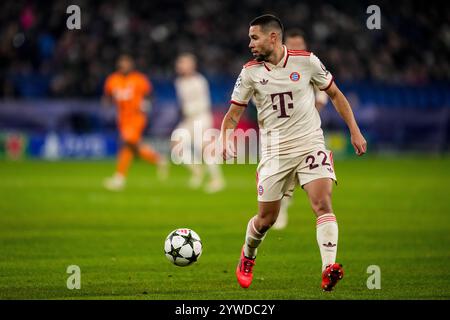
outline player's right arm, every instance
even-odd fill
[[[225,160],[231,157],[236,157],[233,139],[233,134],[246,107],[253,94],[254,90],[248,72],[244,66],[235,84],[231,99],[230,107],[222,122],[220,140],[222,148],[222,155]]]
[[[233,134],[245,109],[245,106],[235,104],[232,102],[228,111],[225,115],[221,127],[221,131],[220,138],[221,136],[222,155],[225,160],[231,157],[236,157],[235,150],[233,142]]]

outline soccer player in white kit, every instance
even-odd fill
[[[204,175],[204,169],[202,156],[205,143],[203,137],[203,133],[207,130],[213,127],[213,116],[211,110],[211,103],[208,83],[204,76],[197,72],[197,65],[195,55],[188,53],[184,53],[177,58],[175,67],[178,76],[175,81],[175,86],[178,99],[182,109],[183,119],[177,127],[177,129],[183,129],[188,131],[192,140],[186,148],[190,150],[193,144],[193,152],[192,163],[186,163],[191,172],[191,176],[189,184],[192,188],[199,188],[202,183]],[[205,187],[205,192],[212,193],[220,191],[225,187],[224,179],[220,168],[216,163],[211,161],[211,163],[206,163],[210,177],[209,181]],[[196,132],[200,133],[200,137],[195,135]]]
[[[352,144],[357,155],[363,155],[366,151],[366,141],[360,131],[348,101],[336,85],[331,74],[314,54],[306,51],[288,50],[283,44],[283,27],[280,20],[272,15],[264,15],[254,19],[250,24],[249,31],[250,42],[249,47],[255,59],[244,66],[235,85],[229,110],[223,120],[221,130],[222,153],[225,159],[236,156],[234,146],[230,143],[232,135],[247,104],[252,96],[256,103],[261,143],[261,159],[257,169],[257,182],[258,214],[249,220],[244,244],[236,271],[237,280],[243,288],[248,288],[252,281],[257,249],[276,220],[283,196],[291,194],[296,184],[302,186],[306,193],[313,211],[317,218],[317,239],[322,260],[322,289],[330,291],[343,276],[342,265],[336,262],[338,235],[338,226],[333,212],[331,198],[333,181],[336,181],[331,152],[326,149],[319,115],[315,105],[313,84],[327,93],[336,109],[349,128]]]
[[[293,50],[301,50],[303,51],[307,49],[306,42],[302,31],[298,29],[291,29],[286,31],[285,38],[285,44],[288,49]],[[281,201],[279,213],[276,221],[272,228],[276,230],[282,230],[287,226],[288,222],[288,209],[292,201],[292,197],[283,197]],[[315,101],[315,107],[319,112],[324,108],[328,101],[328,96],[325,92],[320,90],[317,86],[313,85],[314,89]]]

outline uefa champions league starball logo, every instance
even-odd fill
[[[292,72],[290,75],[290,79],[295,82],[299,80],[300,78],[300,74],[297,72]]]

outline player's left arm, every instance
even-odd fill
[[[360,156],[367,152],[367,143],[359,128],[350,105],[344,94],[340,90],[334,82],[333,82],[328,89],[325,90],[333,104],[338,113],[348,126],[351,136],[351,142],[354,148],[357,155]]]
[[[114,79],[112,75],[109,75],[105,81],[104,85],[103,94],[101,98],[101,106],[104,107],[109,107],[113,105],[114,101],[113,97],[113,93]]]

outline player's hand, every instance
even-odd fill
[[[110,96],[104,95],[103,95],[101,99],[101,106],[105,108],[111,107],[112,103],[113,105],[112,98]]]
[[[360,156],[366,153],[367,149],[367,143],[365,139],[362,134],[358,131],[359,132],[353,133],[351,135],[351,142],[354,148],[355,152],[358,156]]]
[[[141,111],[145,113],[150,113],[150,112],[152,109],[152,102],[148,99],[144,99],[142,102],[141,107]]]
[[[220,145],[222,158],[224,160],[226,160],[237,157],[236,152],[236,151],[232,137],[224,138],[221,136],[219,140],[220,141]]]

